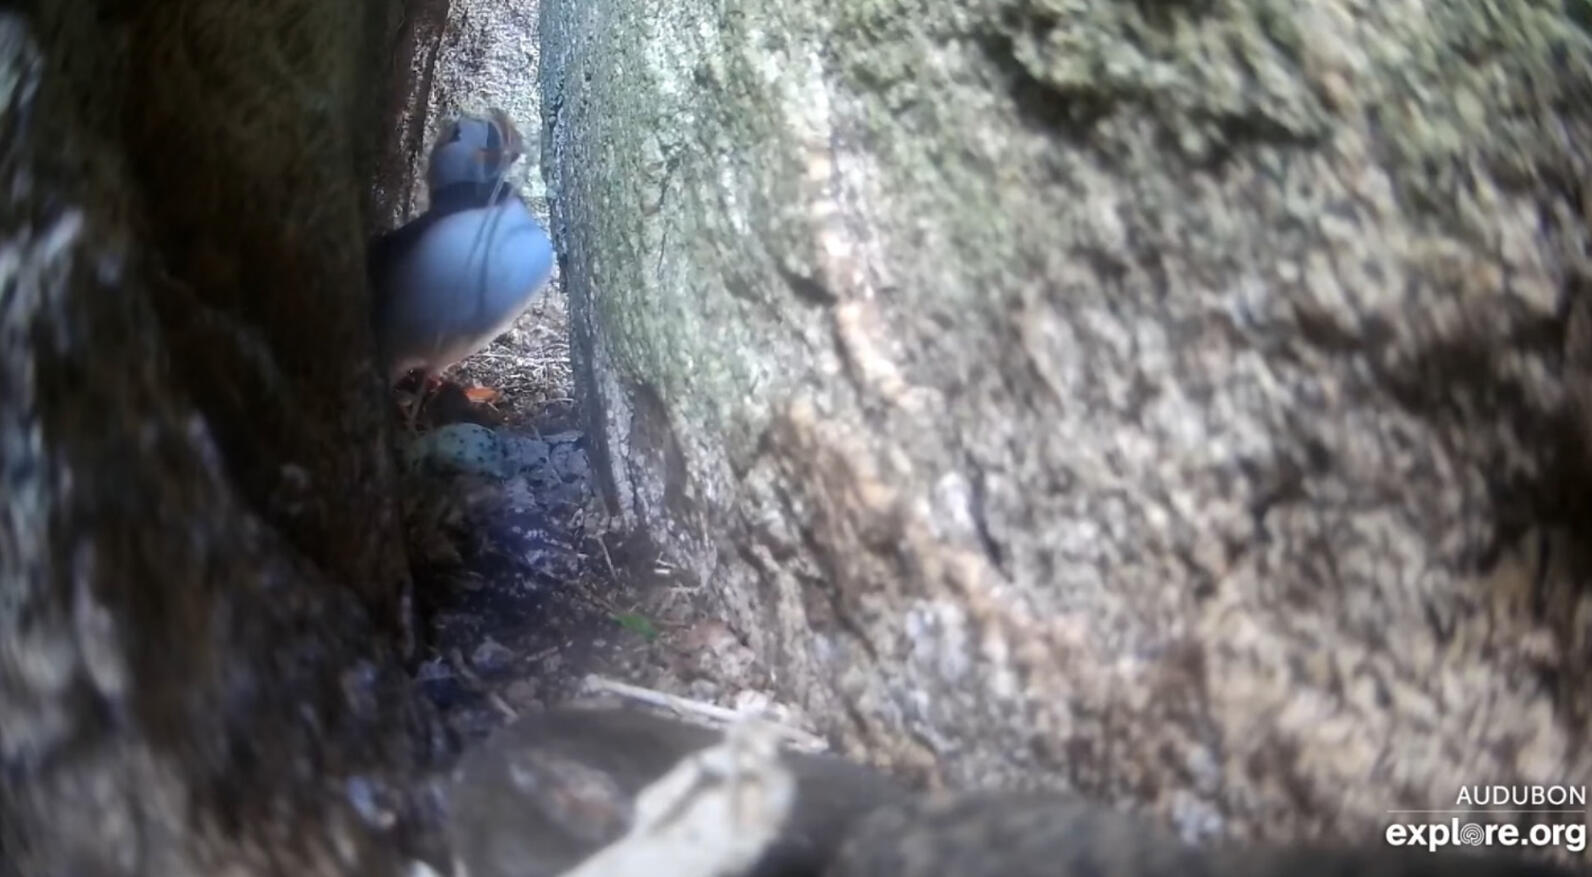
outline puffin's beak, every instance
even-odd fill
[[[491,123],[496,130],[502,147],[502,152],[509,162],[516,160],[523,154],[524,141],[521,135],[506,112],[497,107],[489,111],[492,118]]]

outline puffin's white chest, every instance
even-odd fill
[[[553,270],[553,247],[544,232],[522,203],[511,197],[498,206],[455,212],[436,221],[394,265],[386,314],[380,330],[391,373],[399,376],[415,366],[439,371],[482,348],[512,323],[543,289]]]

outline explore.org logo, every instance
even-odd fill
[[[1388,844],[1396,846],[1424,846],[1433,853],[1444,846],[1561,847],[1572,853],[1585,852],[1588,816],[1587,792],[1585,786],[1461,786],[1452,810],[1392,810],[1388,812],[1405,818],[1388,826],[1385,835]],[[1525,814],[1536,814],[1537,822],[1522,826],[1518,817]],[[1488,820],[1489,815],[1498,817],[1497,821]]]

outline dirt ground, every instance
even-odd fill
[[[750,708],[797,728],[812,730],[792,709],[773,703],[769,670],[698,598],[697,588],[674,577],[674,570],[639,537],[613,531],[594,484],[572,392],[565,299],[556,286],[489,348],[461,363],[447,376],[451,384],[495,388],[502,396],[489,404],[470,405],[451,387],[430,400],[414,435],[405,440],[405,521],[424,630],[416,682],[442,713],[457,753],[518,716],[575,698],[617,699],[716,726],[731,711]],[[468,446],[507,464],[486,467],[455,449]],[[693,702],[670,707],[670,696]]]

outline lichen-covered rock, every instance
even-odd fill
[[[615,508],[675,552],[795,698],[853,750],[939,783],[1067,788],[1149,812],[1187,837],[1360,839],[1385,825],[1387,808],[1451,808],[1460,782],[1592,783],[1592,755],[1581,744],[1592,708],[1588,420],[1578,399],[1591,359],[1565,317],[1585,305],[1592,42],[1559,3],[1206,0],[1178,3],[916,2],[545,0],[542,11],[545,156],[597,471]]]
[[[434,725],[412,698],[396,657],[407,574],[390,499],[393,466],[381,430],[379,383],[371,366],[362,265],[361,163],[372,19],[393,16],[397,5],[300,2],[106,4],[77,0],[0,13],[0,326],[0,826],[0,872],[41,876],[391,873],[436,845],[408,785]]]

